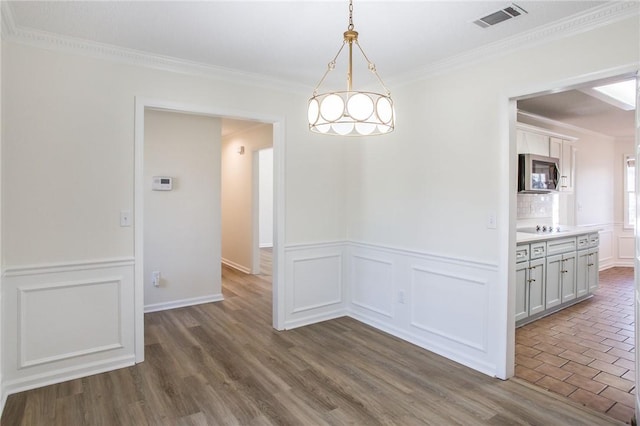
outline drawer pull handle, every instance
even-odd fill
[[[594,263],[589,263],[588,266],[594,266]]]

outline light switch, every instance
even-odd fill
[[[124,210],[120,212],[120,226],[123,227],[129,227],[133,224],[131,222],[132,220],[131,215],[131,211],[125,210]]]

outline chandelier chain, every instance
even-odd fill
[[[354,1],[350,0],[349,5],[349,21],[348,30],[351,31],[354,29],[353,18],[353,2]]]

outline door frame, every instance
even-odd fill
[[[499,310],[503,316],[500,322],[504,326],[499,332],[501,336],[496,376],[502,379],[508,379],[514,375],[515,367],[515,323],[513,319],[515,314],[515,278],[516,224],[517,212],[516,208],[517,194],[516,128],[517,116],[517,100],[553,93],[559,90],[569,90],[599,80],[625,76],[638,78],[639,68],[637,63],[630,64],[581,75],[561,80],[544,82],[535,85],[510,88],[505,89],[501,96],[500,127],[501,145],[499,162],[503,165],[500,183],[500,207],[498,216],[508,218],[508,226],[499,228],[500,253],[499,274],[502,283],[501,302],[503,308]],[[640,115],[636,107],[636,141],[640,137],[637,130],[640,125]],[[640,250],[640,240],[636,231],[636,250]],[[638,270],[640,251],[636,257],[636,274],[640,274]],[[640,377],[636,377],[636,385],[640,384]],[[636,279],[636,286],[640,285],[638,281],[639,275]],[[636,311],[636,321],[640,314]],[[640,287],[636,287],[636,296]]]
[[[274,228],[272,306],[272,326],[278,330],[284,329],[284,291],[285,287],[284,274],[285,206],[285,117],[255,112],[240,111],[214,104],[194,104],[135,96],[134,134],[134,254],[135,258],[134,275],[134,342],[135,359],[137,363],[144,361],[144,255],[143,247],[144,235],[144,179],[143,175],[144,161],[144,122],[146,109],[153,109],[165,111],[262,122],[272,124],[273,132],[274,165]]]

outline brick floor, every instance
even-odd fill
[[[634,292],[634,268],[612,268],[599,273],[600,286],[592,298],[524,326],[516,329],[516,377],[522,379],[569,398],[624,422],[629,422],[634,410],[635,386],[635,353],[633,296]]]

